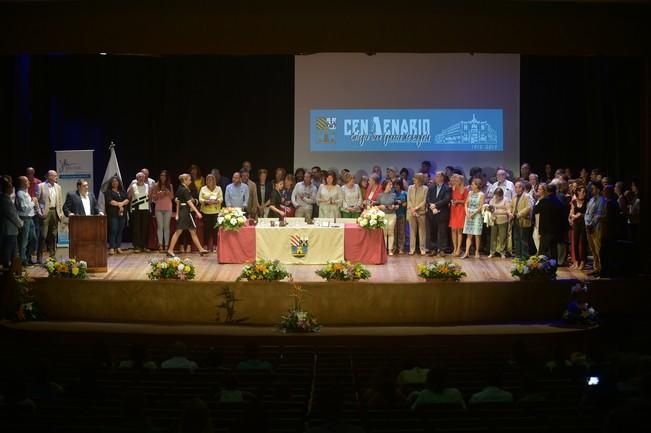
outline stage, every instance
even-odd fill
[[[371,273],[371,278],[366,282],[377,283],[421,283],[425,281],[416,275],[416,264],[424,262],[443,259],[443,257],[397,255],[388,257],[387,263],[383,265],[365,265]],[[164,254],[156,252],[135,254],[130,253],[108,256],[108,273],[89,274],[91,279],[114,280],[147,280],[149,261],[153,258],[164,258]],[[489,259],[485,256],[479,259],[470,258],[464,259],[448,256],[444,256],[462,266],[467,275],[462,282],[482,282],[517,281],[510,273],[511,260],[498,258]],[[191,258],[197,269],[196,281],[235,281],[244,264],[219,264],[215,253],[202,257],[197,253],[179,254],[179,258]],[[297,282],[319,282],[324,281],[314,273],[323,265],[284,265]],[[558,268],[558,279],[575,279],[582,280],[587,278],[584,272],[567,268]],[[29,274],[35,277],[43,277],[47,275],[45,269],[38,267],[29,267]],[[60,247],[57,257],[67,257],[68,250]]]
[[[559,320],[569,299],[569,290],[575,279],[585,278],[584,273],[561,268],[556,281],[519,281],[510,276],[510,259],[452,259],[461,264],[469,276],[460,282],[426,282],[416,276],[416,264],[431,259],[423,256],[393,256],[386,265],[368,266],[373,276],[365,282],[326,282],[313,273],[319,265],[287,265],[288,270],[294,274],[295,282],[306,290],[304,308],[315,314],[325,326],[431,326],[539,322],[551,322]],[[45,278],[45,270],[37,267],[28,268],[29,274],[35,278],[35,293],[49,320],[128,323],[185,324],[231,324],[259,326],[272,326],[277,324],[281,315],[292,305],[290,282],[234,282],[242,266],[218,264],[215,256],[188,255],[197,266],[197,279],[193,281],[149,281],[146,276],[149,259],[163,256],[157,253],[116,255],[109,258],[109,273],[93,274],[89,280],[66,280]],[[601,311],[634,313],[648,305],[649,295],[636,280],[604,280],[590,282],[590,300]]]

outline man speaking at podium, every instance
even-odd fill
[[[88,181],[81,179],[77,180],[77,191],[67,193],[65,202],[63,208],[64,213],[66,217],[77,215],[85,216],[92,215],[103,215],[103,213],[99,211],[98,203],[93,193],[89,191],[89,186]]]

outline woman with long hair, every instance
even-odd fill
[[[203,217],[195,205],[195,201],[190,192],[190,186],[193,180],[189,174],[185,173],[179,176],[179,180],[180,184],[176,193],[177,210],[176,215],[177,225],[176,230],[172,237],[167,253],[168,257],[174,257],[174,248],[176,243],[181,235],[185,230],[189,231],[191,237],[194,244],[197,248],[202,256],[209,252],[203,249],[196,232],[196,226],[191,212],[193,212],[197,218],[201,219]]]
[[[377,201],[378,196],[383,192],[382,187],[380,183],[380,178],[376,173],[369,175],[368,182],[368,186],[365,192],[364,197],[364,207],[368,208],[375,205]]]
[[[121,245],[124,227],[125,227],[129,201],[128,195],[124,189],[120,179],[114,175],[109,182],[109,188],[106,193],[106,197],[108,201],[109,205],[107,209],[107,213],[109,226],[109,255],[122,253]]]
[[[569,216],[569,222],[572,229],[572,233],[573,237],[572,241],[574,261],[573,260],[572,268],[580,270],[584,269],[587,258],[587,237],[584,217],[587,209],[587,196],[585,187],[582,185],[576,188],[574,201],[573,199],[571,203],[571,208]]]
[[[170,180],[169,175],[167,170],[162,170],[159,175],[159,180],[154,184],[150,190],[150,199],[155,205],[155,215],[157,226],[157,234],[159,247],[159,251],[163,253],[165,246],[170,242],[170,224],[172,213],[172,202],[174,195],[173,187]]]
[[[451,232],[454,249],[452,254],[455,256],[460,256],[461,254],[463,235],[463,230],[465,223],[465,204],[468,194],[468,190],[465,188],[463,175],[454,174],[451,179],[451,185],[452,189],[451,198],[451,207],[449,225]]]
[[[317,193],[317,201],[319,208],[319,217],[324,218],[336,218],[340,217],[340,209],[342,202],[342,192],[340,187],[336,182],[336,173],[333,171],[328,171],[324,180],[324,183],[319,186]]]

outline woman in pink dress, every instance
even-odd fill
[[[454,174],[451,178],[452,195],[451,196],[451,207],[449,224],[452,234],[452,239],[454,248],[453,255],[457,256],[461,256],[462,240],[463,235],[462,231],[465,223],[465,207],[464,205],[467,198],[468,192],[464,185],[464,177],[458,174]]]

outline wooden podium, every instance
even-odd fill
[[[107,263],[107,217],[102,215],[86,216],[73,215],[69,217],[69,237],[70,241],[69,252],[69,257],[86,261],[88,266],[87,271],[92,273],[97,272],[107,272],[108,268]]]

